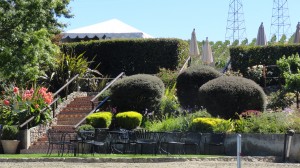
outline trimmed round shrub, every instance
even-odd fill
[[[139,113],[134,111],[128,111],[126,112],[122,112],[117,114],[116,117],[117,125],[122,128],[130,130],[134,129],[140,126],[142,121],[143,116]]]
[[[90,115],[86,118],[86,123],[91,125],[95,128],[108,128],[110,125],[112,121],[112,113],[110,112],[96,112],[98,113],[94,113]]]
[[[218,118],[194,118],[192,122],[190,128],[190,130],[200,132],[206,133],[210,133],[215,131],[217,127],[224,123],[229,123],[230,125],[230,122],[226,120]],[[228,130],[224,130],[224,132],[226,131]]]
[[[245,111],[249,110],[253,110],[264,111],[266,106],[266,96],[264,92],[260,86],[253,81],[242,77],[230,76],[225,76],[212,80],[201,86],[199,90],[199,100],[211,115],[216,117],[218,116],[222,118],[228,119],[233,118],[238,118],[238,115]]]
[[[118,80],[111,88],[111,103],[113,107],[117,107],[117,111],[128,111],[132,110],[144,113],[146,109],[150,112],[155,111],[155,112],[159,111],[160,104],[165,88],[162,80],[157,77],[151,75],[141,74],[131,76]]]
[[[207,82],[213,79],[220,77],[222,74],[213,68],[209,66],[192,66],[187,69],[180,74],[179,75],[177,79],[176,90],[177,88],[177,96],[180,103],[182,107],[187,108],[193,108],[198,109],[203,105],[199,102],[198,97],[198,93],[199,87],[200,87]]]
[[[94,131],[94,127],[92,125],[88,124],[82,124],[84,125],[80,125],[76,130],[77,132],[84,131]]]

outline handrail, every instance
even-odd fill
[[[75,127],[72,127],[76,129],[81,123],[82,125],[82,121],[83,123],[89,115],[93,113],[105,103],[109,98],[109,96],[107,97],[102,101],[101,100],[101,104],[100,102],[99,105],[95,108],[94,108],[82,119],[75,125],[73,126]]]
[[[115,80],[113,80],[100,92],[90,100],[92,103],[94,109],[94,101],[105,91],[117,80],[125,74],[126,73],[122,72],[115,78],[113,79]]]
[[[57,91],[52,95],[54,97],[59,93],[65,88],[79,76],[79,74],[76,75],[69,81]],[[25,121],[25,122],[20,125],[20,128],[24,127],[26,125],[30,122],[36,117],[34,116],[31,117]],[[48,109],[49,107],[50,109],[50,106],[54,104],[59,98],[54,99],[47,107],[46,107],[42,109],[40,113],[42,113]]]
[[[188,68],[191,62],[191,56],[189,56],[182,67],[179,72],[180,74],[187,66]]]
[[[36,117],[34,116],[31,117],[24,122],[24,123],[20,125],[20,128],[24,127],[26,125]],[[47,111],[45,110],[49,107],[48,106],[44,108],[41,110],[41,114],[42,113],[45,111]]]
[[[226,64],[223,70],[222,71],[223,74],[227,71],[229,66],[231,63],[231,58]]]
[[[55,96],[59,93],[65,88],[79,76],[79,74],[76,75],[69,81],[57,91],[53,94],[53,98]]]

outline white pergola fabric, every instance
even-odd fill
[[[258,30],[256,45],[263,46],[267,45],[267,41],[266,36],[264,29],[263,23],[262,22]]]
[[[196,36],[195,30],[194,28],[191,36],[191,39],[189,49],[189,55],[192,56],[196,57],[200,55],[200,54],[199,50]]]
[[[74,39],[75,38],[87,38],[85,37],[92,38],[97,37],[100,39],[107,38],[111,39],[116,38],[153,38],[153,37],[139,30],[120,21],[116,19],[112,19],[107,21],[92,25],[80,28],[67,31],[63,33],[63,39],[68,38]]]
[[[294,43],[300,43],[300,22],[298,22],[296,29],[294,41]]]

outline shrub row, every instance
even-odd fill
[[[98,113],[94,113],[88,116],[86,120],[87,125],[83,125],[77,130],[90,130],[93,128],[109,128],[112,122],[112,113],[110,112],[96,112]],[[115,119],[116,117],[116,123],[115,123],[117,126],[118,127],[130,130],[130,129],[134,129],[141,125],[142,119],[143,116],[139,113],[134,111],[129,111],[125,112],[121,112],[117,114],[116,113]]]
[[[188,42],[178,39],[115,39],[113,40],[91,41],[87,42],[73,43],[68,43],[61,45],[61,49],[64,53],[73,55],[71,54],[79,55],[83,53],[85,57],[87,57],[89,61],[93,61],[91,65],[91,68],[99,70],[102,74],[115,76],[121,72],[125,72],[127,75],[138,74],[138,73],[155,74],[159,72],[159,68],[164,68],[174,70],[182,66],[188,56]],[[95,67],[100,64],[98,68]]]

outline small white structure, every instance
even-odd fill
[[[77,29],[70,30],[63,33],[62,41],[70,41],[77,38],[82,39],[87,39],[85,40],[92,39],[106,39],[127,38],[153,38],[153,37],[135,28],[120,21],[116,19],[112,19],[107,21],[88,26],[79,28]]]

